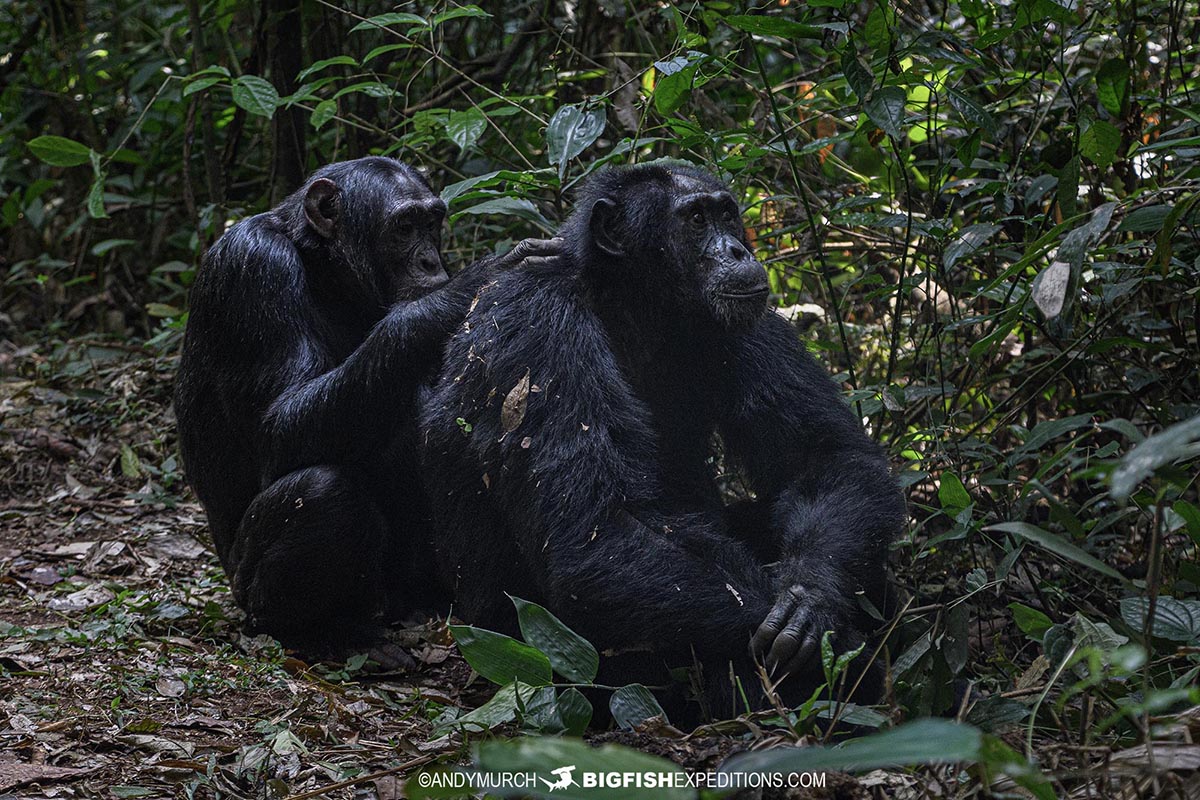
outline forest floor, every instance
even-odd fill
[[[398,633],[419,664],[414,673],[368,673],[358,658],[343,664],[307,664],[267,637],[247,637],[208,539],[203,511],[185,487],[176,458],[170,395],[176,361],[135,348],[82,340],[41,351],[30,348],[0,352],[0,435],[0,797],[235,797],[403,797],[403,778],[422,765],[463,763],[471,750],[459,735],[433,737],[433,720],[447,707],[475,708],[495,690],[474,675],[453,647],[443,624]],[[591,738],[628,744],[693,769],[711,769],[746,743],[724,736],[616,732]],[[871,797],[869,786],[910,779],[881,774],[864,782],[833,774],[824,791],[788,797]]]
[[[419,664],[406,674],[371,673],[358,657],[339,664],[306,663],[267,637],[248,637],[207,537],[204,513],[186,488],[178,465],[170,404],[175,358],[97,340],[78,340],[41,348],[0,348],[0,798],[249,797],[298,800],[318,796],[388,800],[405,797],[404,780],[420,767],[467,763],[472,745],[458,734],[435,736],[435,719],[449,708],[476,709],[495,692],[457,654],[443,623],[397,633]],[[591,742],[618,742],[671,760],[690,770],[713,770],[733,752],[774,742],[769,730],[731,723],[685,736],[670,728],[588,735]],[[778,797],[868,798],[944,796],[962,791],[964,774],[950,767],[909,771],[878,771],[856,778],[831,773],[825,787]],[[1125,756],[1101,747],[1085,759],[1107,769]],[[1191,762],[1177,767],[1193,775]]]

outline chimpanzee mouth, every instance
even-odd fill
[[[765,298],[769,291],[769,286],[763,285],[746,289],[721,291],[717,295],[725,299],[736,300],[748,300]]]

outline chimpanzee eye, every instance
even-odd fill
[[[697,225],[701,225],[705,222],[703,213],[699,211],[695,211],[691,216],[691,222]]]
[[[732,223],[734,219],[734,215],[732,211],[728,209],[723,212],[722,220],[727,223]]]

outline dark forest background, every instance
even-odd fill
[[[708,167],[733,185],[777,300],[892,457],[910,498],[911,526],[892,556],[904,608],[885,621],[893,682],[887,706],[858,719],[877,727],[932,714],[955,718],[984,737],[963,753],[971,774],[931,767],[920,785],[967,794],[1015,780],[1042,798],[1127,781],[1159,797],[1200,766],[1200,597],[1198,469],[1200,436],[1200,6],[1186,0],[959,0],[632,3],[619,1],[371,4],[357,0],[12,1],[0,8],[0,442],[1,561],[9,567],[0,632],[0,685],[12,687],[5,710],[38,722],[74,708],[92,730],[124,735],[151,701],[203,694],[219,707],[227,701],[207,679],[185,680],[186,692],[154,694],[170,658],[138,666],[126,660],[141,638],[193,636],[196,671],[223,669],[231,657],[266,682],[293,674],[287,655],[264,645],[221,651],[237,626],[211,555],[176,573],[110,568],[166,529],[204,529],[179,472],[168,398],[196,266],[226,225],[276,204],[320,164],[375,153],[418,164],[451,206],[446,249],[452,265],[556,228],[579,182],[599,166],[673,155]],[[188,780],[213,791],[354,777],[379,755],[324,759],[339,769],[306,773],[326,736],[276,723],[239,727],[238,757],[198,758]],[[117,703],[99,720],[58,683],[22,683],[21,675],[78,657],[80,642],[113,655],[93,703]],[[819,708],[787,725],[721,730],[736,741],[793,740],[821,729]],[[453,703],[427,693],[408,737],[432,740],[430,724]],[[88,527],[87,543],[123,540],[129,550],[46,555]],[[43,609],[95,586],[109,593],[103,602]],[[14,740],[28,756],[44,744],[37,725]],[[83,769],[100,750],[53,763]],[[115,755],[99,774],[129,777]],[[670,747],[624,742],[682,761]],[[961,753],[932,735],[930,748]],[[353,680],[345,669],[320,680]]]

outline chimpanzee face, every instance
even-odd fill
[[[664,311],[708,318],[727,330],[744,330],[765,313],[768,290],[766,270],[751,254],[734,197],[714,178],[696,170],[672,171],[651,180],[636,181],[600,196],[590,204],[588,228],[592,242],[601,253],[605,280],[636,281],[669,304]]]
[[[703,302],[712,316],[726,329],[741,329],[748,327],[763,314],[768,296],[767,273],[749,250],[736,201],[729,192],[700,185],[690,178],[676,175],[675,179],[677,190],[671,198],[671,213],[678,231],[676,255],[686,278],[694,281]]]
[[[347,271],[344,280],[355,282],[358,292],[371,302],[384,307],[400,301],[414,299],[442,286],[449,280],[441,256],[441,230],[446,214],[446,205],[413,170],[392,159],[374,158],[357,161],[355,170],[345,173],[327,172],[312,180],[305,191],[304,210],[308,226],[327,242],[330,250]]]

